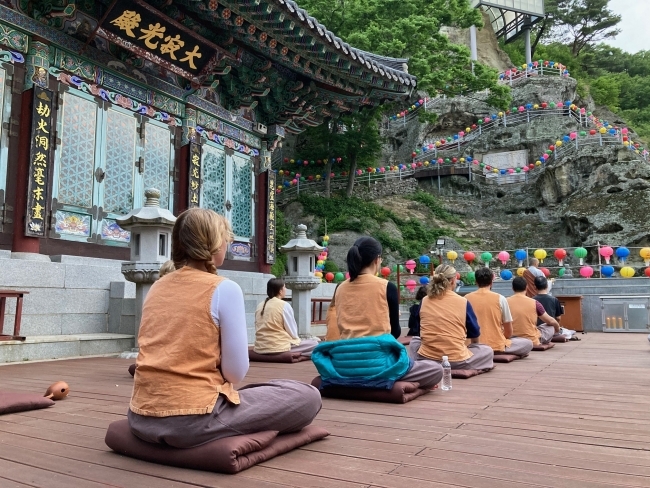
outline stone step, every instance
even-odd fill
[[[125,334],[96,333],[98,334],[56,335],[28,336],[25,341],[0,341],[0,363],[5,363],[66,358],[101,355],[118,354],[134,347],[134,336]]]

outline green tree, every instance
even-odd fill
[[[377,108],[342,117],[341,120],[345,128],[341,138],[346,156],[349,162],[349,168],[348,181],[346,189],[346,196],[351,197],[353,191],[355,180],[355,172],[360,165],[372,164],[380,154],[382,141],[379,131],[379,122],[380,112]]]
[[[596,104],[606,106],[615,111],[619,106],[619,99],[621,91],[621,85],[620,81],[616,75],[609,75],[597,78],[590,83],[590,92]]]

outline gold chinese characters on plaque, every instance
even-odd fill
[[[271,170],[267,170],[267,211],[266,256],[266,263],[271,264],[275,263],[276,253],[276,229],[275,225],[276,205],[276,174]]]
[[[191,142],[190,147],[189,175],[188,180],[188,208],[200,207],[201,181],[201,166],[202,150],[199,144]]]
[[[52,160],[51,158],[52,152],[51,144],[53,131],[52,122],[53,92],[34,84],[33,112],[30,155],[25,234],[28,236],[41,237],[45,235],[47,219],[48,190],[48,175]]]

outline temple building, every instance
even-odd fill
[[[348,45],[291,0],[13,0],[0,3],[0,253],[78,256],[127,261],[130,232],[120,228],[115,219],[142,205],[145,188],[160,189],[160,204],[176,215],[189,207],[211,208],[231,220],[236,237],[226,257],[225,270],[267,272],[275,257],[275,179],[270,167],[271,157],[287,133],[297,133],[337,115],[410,96],[417,80],[407,72],[406,60],[382,57]]]
[[[125,281],[120,268],[130,257],[131,234],[117,220],[144,204],[146,188],[160,190],[159,205],[176,215],[190,207],[210,208],[230,219],[236,237],[219,272],[238,283],[244,294],[249,342],[254,340],[254,310],[263,298],[277,247],[275,236],[275,173],[270,169],[273,153],[287,135],[362,108],[409,97],[417,86],[403,59],[393,59],[358,50],[341,40],[291,0],[0,0],[0,289],[24,293],[24,307],[11,297],[0,302],[5,329],[0,331],[0,362],[118,353],[132,348],[137,331],[135,283]],[[168,240],[161,239],[159,256],[169,256]],[[316,291],[322,298],[332,294],[325,283]],[[10,332],[15,318],[22,318],[20,331]],[[132,243],[137,251],[140,236],[136,233]]]

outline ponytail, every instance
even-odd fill
[[[438,298],[445,294],[450,287],[452,281],[456,275],[456,269],[451,266],[443,264],[438,266],[435,270],[427,287],[427,296],[433,298]]]
[[[350,283],[358,277],[362,270],[368,266],[377,258],[381,256],[382,252],[382,246],[377,240],[371,237],[363,237],[358,239],[349,250],[346,259],[348,270],[350,277]]]
[[[284,280],[277,278],[271,278],[267,283],[267,298],[265,299],[263,307],[261,311],[261,315],[265,314],[264,313],[265,307],[268,301],[273,298],[277,297],[280,292],[284,288],[285,284]]]

